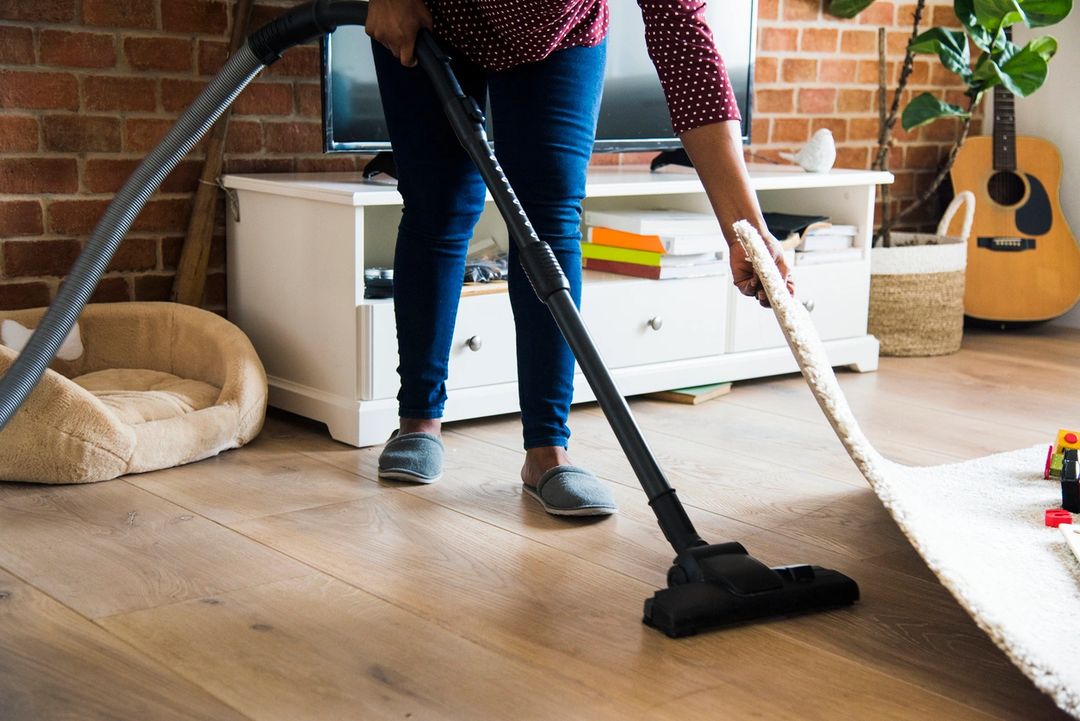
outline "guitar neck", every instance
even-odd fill
[[[993,153],[993,166],[995,170],[1016,170],[1015,120],[1014,97],[1009,91],[997,85],[994,89]]]

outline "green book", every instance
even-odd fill
[[[582,243],[582,254],[584,258],[634,264],[655,267],[668,267],[687,266],[714,261],[718,257],[718,253],[703,253],[688,255],[674,255],[610,246],[587,243]]]

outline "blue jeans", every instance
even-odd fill
[[[445,382],[468,245],[485,203],[485,184],[453,134],[424,70],[404,67],[382,45],[372,43],[381,96],[404,201],[394,260],[395,311],[399,352],[399,415],[405,418],[440,419],[446,398]],[[453,67],[464,91],[484,106],[485,94],[489,95],[497,156],[540,238],[550,244],[570,282],[575,303],[581,304],[580,220],[586,173],[594,139],[604,72],[605,46],[560,50],[544,60],[503,71],[488,71],[454,54]],[[567,445],[570,433],[566,423],[573,392],[574,358],[545,305],[536,297],[510,243],[509,295],[515,321],[519,396],[525,448]]]

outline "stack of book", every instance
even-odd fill
[[[591,211],[584,213],[587,232],[582,244],[583,265],[586,269],[654,279],[687,278],[727,273],[726,245],[715,215],[669,210],[621,210]]]
[[[803,265],[850,261],[861,259],[863,249],[854,247],[854,241],[858,233],[858,228],[853,225],[835,225],[824,221],[810,225],[802,234],[800,241],[796,248],[796,265]]]

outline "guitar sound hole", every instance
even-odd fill
[[[990,197],[995,203],[1005,206],[1013,206],[1021,201],[1025,192],[1025,184],[1018,174],[1010,171],[998,171],[990,178],[987,189]]]

